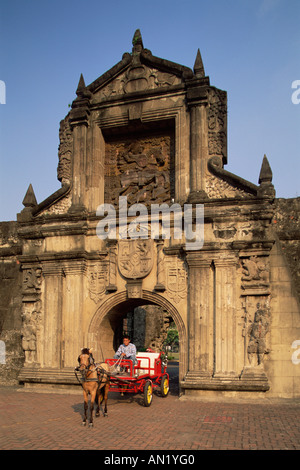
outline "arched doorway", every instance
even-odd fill
[[[97,309],[92,319],[88,329],[88,342],[94,350],[94,356],[103,360],[114,355],[120,332],[120,319],[124,318],[129,311],[137,307],[150,304],[159,306],[166,310],[174,321],[177,327],[180,341],[179,360],[179,380],[182,380],[187,370],[187,338],[186,327],[179,312],[176,307],[161,295],[150,291],[143,290],[142,298],[134,298],[128,299],[126,291],[121,292],[113,295],[102,303]]]

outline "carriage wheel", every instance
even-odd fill
[[[146,407],[149,407],[151,405],[152,401],[152,396],[153,398],[152,391],[152,384],[150,380],[149,380],[147,381],[146,381],[144,389],[144,403]]]
[[[169,382],[167,374],[162,377],[160,388],[162,397],[166,397],[168,395],[169,391]]]

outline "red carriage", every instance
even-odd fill
[[[169,374],[166,372],[167,368],[167,359],[164,353],[148,352],[139,352],[136,357],[137,363],[134,367],[132,361],[124,359],[106,359],[105,363],[108,364],[110,372],[110,386],[109,391],[122,393],[143,394],[144,404],[147,408],[151,405],[153,396],[153,390],[159,390],[162,397],[166,397],[169,392]]]

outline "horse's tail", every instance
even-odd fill
[[[98,390],[98,392],[99,396],[98,394],[99,405],[101,405],[103,401],[104,397],[104,387],[100,387]]]

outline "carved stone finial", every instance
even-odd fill
[[[259,188],[257,194],[258,197],[262,197],[273,198],[275,197],[275,192],[274,187],[272,183],[272,171],[267,158],[265,154],[264,156],[259,177]]]
[[[137,29],[134,34],[132,42],[133,48],[133,52],[141,52],[144,48],[141,33],[139,29]]]
[[[198,49],[194,66],[194,71],[195,75],[199,78],[201,78],[205,77],[205,73],[202,59],[201,54],[199,48]]]
[[[90,111],[89,112],[90,100],[92,94],[86,86],[84,79],[82,74],[81,74],[76,92],[77,98],[73,101],[72,105],[72,109],[70,113],[69,122],[72,127],[76,123],[82,123],[87,122],[87,116],[89,115]]]
[[[26,208],[29,207],[34,207],[37,205],[37,201],[35,195],[32,185],[30,184],[27,191],[22,203]]]
[[[86,87],[84,79],[82,74],[81,74],[78,85],[76,92],[77,96],[83,95],[82,94],[84,91]]]
[[[259,178],[259,184],[263,183],[268,183],[272,182],[272,171],[266,155],[264,155],[260,173]]]

